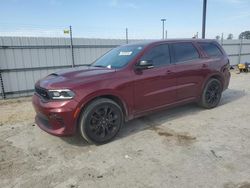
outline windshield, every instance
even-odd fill
[[[144,47],[143,45],[131,45],[127,46],[123,46],[115,48],[110,51],[95,61],[91,66],[99,67],[116,68],[121,68],[127,65],[132,59],[136,57],[137,53],[138,55],[140,51],[141,52]]]

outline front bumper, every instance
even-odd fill
[[[60,101],[62,100],[52,101],[44,101],[41,97],[36,94],[34,94],[32,100],[33,105],[36,112],[35,122],[41,129],[53,135],[60,136],[65,136],[72,135],[75,133],[77,121],[77,108],[78,102],[72,99],[70,100],[66,100]]]

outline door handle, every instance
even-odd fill
[[[206,64],[202,64],[202,68],[207,68],[209,66]]]
[[[174,73],[170,70],[167,70],[166,73],[167,75],[172,74]]]

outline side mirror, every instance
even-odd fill
[[[139,70],[150,69],[154,67],[153,65],[153,61],[151,60],[142,60],[138,62],[136,66],[136,69]]]

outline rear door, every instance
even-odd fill
[[[176,102],[176,78],[173,73],[174,65],[171,64],[170,52],[168,44],[161,44],[156,46],[155,46],[150,49],[144,54],[140,60],[152,61],[154,67],[151,69],[143,70],[139,72],[135,72],[134,96],[135,102],[135,113],[138,113],[146,111],[155,109]]]
[[[224,88],[224,89],[228,87],[230,77],[229,66],[230,66],[228,57],[224,54],[223,50],[219,45],[218,43],[213,41],[211,42],[205,42],[201,41],[203,42],[198,42],[198,44],[203,51],[204,51],[207,61],[206,62],[208,67],[210,67],[210,70],[215,71],[220,71],[223,75],[225,79]]]
[[[196,98],[200,93],[199,94],[200,87],[204,78],[204,71],[206,71],[206,64],[203,64],[202,54],[200,54],[193,42],[179,42],[177,43],[173,43],[171,46],[172,52],[174,57],[175,69],[175,73],[177,77],[177,87],[178,85],[177,94],[177,100],[180,101],[191,100]]]

